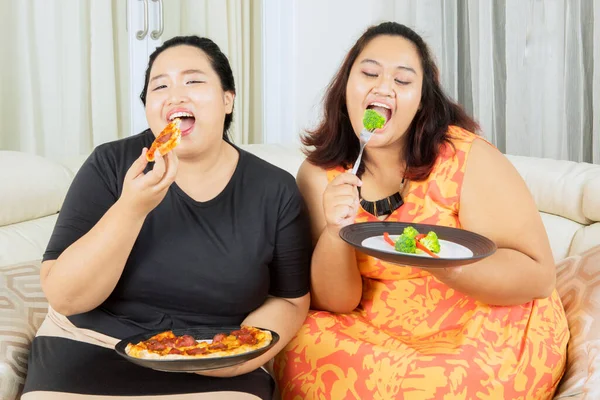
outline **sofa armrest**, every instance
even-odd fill
[[[45,317],[48,305],[41,288],[39,277],[41,260],[0,267],[0,399],[16,399],[20,396],[26,376],[28,359],[31,343],[35,334]]]

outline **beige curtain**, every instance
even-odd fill
[[[165,5],[165,30],[161,39],[164,41],[174,36],[194,34],[207,37],[216,42],[229,59],[233,71],[237,93],[234,109],[234,117],[230,134],[236,144],[257,143],[262,142],[262,107],[261,84],[261,1],[243,0],[163,0]]]
[[[0,149],[22,151],[58,159],[88,153],[97,145],[129,135],[129,51],[125,0],[0,0],[0,29],[2,62],[0,69]],[[237,91],[232,136],[237,144],[261,142],[262,138],[260,43],[260,1],[240,0],[216,0],[208,1],[164,0],[165,30],[162,40],[181,34],[194,34],[205,35],[213,39],[229,57],[235,76]]]
[[[492,1],[466,0],[379,0],[371,4],[381,20],[392,19],[415,28],[431,46],[441,69],[443,83],[449,93],[473,113],[481,124],[484,134],[502,150],[510,154],[600,163],[600,1],[588,0],[496,0]]]
[[[126,38],[118,32],[117,1],[43,0],[0,0],[2,61],[0,67],[0,149],[17,150],[58,158],[89,152],[95,145],[118,138],[123,116],[122,108],[128,100],[123,98],[122,65],[127,62],[119,48],[119,41],[126,43]]]

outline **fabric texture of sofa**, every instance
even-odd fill
[[[526,182],[535,199],[549,237],[557,267],[557,284],[567,315],[571,332],[567,370],[554,399],[600,399],[600,294],[600,165],[517,156],[508,156]],[[30,343],[46,314],[47,304],[39,283],[40,261],[70,183],[85,156],[59,161],[18,152],[0,151],[0,169],[2,176],[0,191],[0,400],[18,399],[27,371],[27,360]],[[245,145],[241,147],[295,175],[304,157],[298,147],[274,145]]]

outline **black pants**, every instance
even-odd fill
[[[24,393],[38,391],[49,391],[81,394],[114,396],[149,395],[161,395],[223,391],[236,391],[255,395],[262,399],[272,399],[274,388],[274,382],[270,375],[261,368],[247,374],[229,378],[219,378],[207,377],[191,373],[179,373],[161,372],[135,365],[121,357],[113,350],[90,344],[57,337],[47,337],[43,336],[34,338],[29,359],[29,364]]]

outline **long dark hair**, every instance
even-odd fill
[[[140,95],[140,98],[145,107],[147,91],[150,77],[150,72],[154,62],[159,55],[166,50],[172,47],[186,45],[198,48],[205,53],[209,60],[213,69],[218,75],[221,85],[223,91],[229,91],[235,94],[235,82],[230,64],[224,53],[222,53],[218,45],[208,38],[193,35],[191,36],[176,36],[166,41],[160,46],[150,55],[148,65],[145,74],[145,80],[144,87]],[[232,112],[226,115],[224,120],[223,137],[226,140],[230,140],[227,133],[233,119],[233,107]]]
[[[417,112],[406,134],[403,158],[406,163],[405,178],[416,181],[423,180],[428,177],[435,163],[443,144],[447,143],[451,145],[451,139],[448,135],[448,125],[455,125],[475,133],[479,130],[478,124],[466,114],[462,107],[453,101],[444,93],[439,80],[439,71],[432,58],[427,45],[417,33],[404,25],[393,22],[385,22],[367,29],[351,49],[328,87],[324,100],[324,110],[322,122],[315,130],[307,132],[302,139],[303,145],[314,148],[305,150],[308,159],[311,163],[324,168],[331,168],[339,166],[348,166],[355,161],[359,151],[359,142],[352,127],[348,114],[346,103],[346,87],[352,66],[361,52],[370,41],[381,35],[400,36],[412,42],[417,48],[423,71],[421,106]]]

